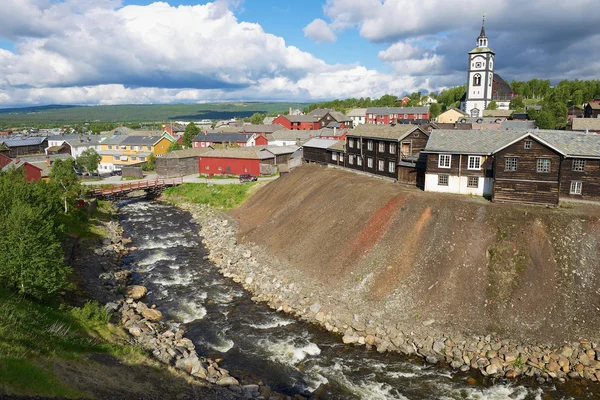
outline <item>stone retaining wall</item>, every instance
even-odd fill
[[[200,234],[210,253],[210,257],[223,275],[240,283],[254,295],[253,300],[266,302],[271,308],[291,314],[299,318],[322,326],[329,331],[338,334],[344,343],[364,345],[380,352],[393,351],[425,359],[429,364],[444,363],[456,370],[467,371],[474,368],[485,376],[515,378],[523,376],[536,378],[540,383],[554,379],[582,378],[594,381],[600,380],[600,348],[597,343],[581,340],[561,345],[523,344],[494,333],[468,337],[457,333],[443,333],[436,325],[434,319],[410,326],[394,322],[394,318],[379,311],[361,307],[360,301],[349,294],[343,299],[333,298],[326,289],[300,275],[258,247],[241,245],[237,243],[235,224],[229,217],[203,205],[184,204],[180,206],[189,211],[201,226]]]

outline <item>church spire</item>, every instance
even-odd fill
[[[488,47],[488,39],[485,32],[485,12],[483,15],[481,32],[477,40],[477,46],[480,47]]]

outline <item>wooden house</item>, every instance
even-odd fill
[[[12,158],[28,155],[39,154],[44,154],[45,150],[48,146],[48,141],[46,137],[37,136],[35,137],[26,137],[22,136],[20,137],[5,139],[0,139],[0,146],[6,150],[2,152]]]
[[[346,150],[346,167],[353,169],[363,171],[390,178],[398,179],[398,166],[400,162],[410,162],[416,164],[419,159],[421,151],[425,148],[430,134],[416,125],[398,125],[394,126],[363,124],[347,133]]]

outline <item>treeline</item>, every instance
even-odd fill
[[[13,289],[19,293],[39,299],[51,297],[64,291],[69,285],[70,268],[66,265],[62,245],[65,229],[65,223],[84,219],[88,216],[74,205],[81,192],[81,187],[74,171],[74,164],[72,160],[55,160],[50,176],[50,181],[27,182],[22,169],[14,169],[0,173],[0,284]]]

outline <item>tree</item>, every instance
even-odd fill
[[[80,195],[82,191],[78,177],[75,171],[75,163],[73,159],[61,160],[59,159],[54,161],[49,175],[50,183],[57,191],[62,192],[62,196],[64,203],[64,212],[67,213],[69,209],[69,203],[72,207],[75,201]]]
[[[181,150],[182,148],[181,143],[180,145],[177,141],[173,141],[175,142],[172,142],[167,151],[168,152],[176,151],[177,150]]]
[[[253,124],[258,125],[263,123],[264,119],[266,116],[266,114],[256,113],[250,117],[250,122]]]
[[[511,100],[509,105],[509,109],[514,110],[524,110],[525,108],[525,104],[523,99],[521,96],[517,96]]]
[[[193,122],[190,122],[186,127],[184,133],[182,141],[182,144],[184,148],[191,148],[192,146],[192,141],[195,136],[197,136],[200,132],[200,128],[196,126]]]
[[[100,162],[102,158],[93,148],[90,148],[84,151],[83,151],[81,155],[76,159],[76,164],[82,167],[89,173],[97,170]]]
[[[496,110],[498,109],[498,105],[495,101],[491,101],[486,108],[488,110]]]
[[[142,164],[142,167],[143,171],[151,171],[155,170],[155,164],[156,158],[153,152],[148,157],[146,163]]]
[[[435,118],[436,118],[440,115],[441,111],[442,108],[440,104],[436,103],[432,103],[430,107],[430,115],[432,119]]]

